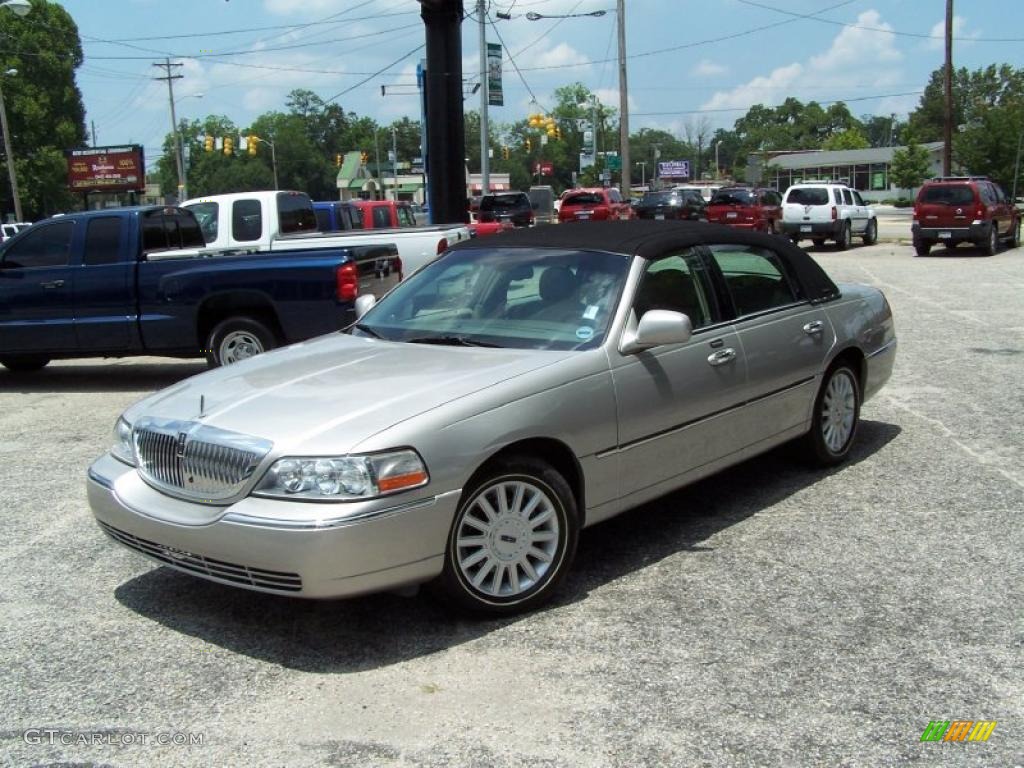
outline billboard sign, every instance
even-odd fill
[[[534,166],[534,172],[541,175],[550,176],[554,175],[554,166],[552,162],[542,161],[537,161]]]
[[[689,160],[676,160],[672,161],[658,162],[658,173],[660,177],[675,178],[690,178],[690,165]]]
[[[67,183],[70,191],[90,192],[94,191],[113,192],[145,190],[145,172],[143,148],[141,145],[115,146],[65,150],[67,165]]]

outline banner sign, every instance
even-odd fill
[[[658,162],[658,172],[660,177],[679,178],[690,178],[690,165],[689,160],[678,160],[674,161]]]
[[[502,71],[502,46],[499,44],[487,43],[487,52],[488,74],[487,80],[488,94],[488,104],[492,106],[503,106]]]
[[[67,183],[70,190],[86,192],[91,191],[102,191],[107,192],[145,190],[144,154],[142,145],[126,145],[68,150],[64,150],[67,163]]]

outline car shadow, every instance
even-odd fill
[[[345,600],[313,601],[255,593],[204,581],[162,566],[129,580],[115,589],[115,598],[126,608],[175,632],[195,637],[226,650],[303,672],[349,673],[382,667],[457,646],[521,620],[522,616],[494,619],[470,619],[452,614],[424,594],[412,599],[390,593]],[[552,610],[586,599],[590,591],[677,553],[709,551],[705,542],[716,533],[766,509],[797,492],[874,455],[900,434],[900,427],[885,422],[862,421],[856,446],[845,464],[828,470],[810,469],[795,457],[794,445],[783,446],[582,532],[574,566],[554,603],[540,610]]]
[[[917,257],[922,258],[988,258],[988,252],[982,247],[971,245],[962,245],[960,246],[947,246],[939,248],[933,246],[927,255]],[[1000,248],[999,253],[1002,253],[1005,248]]]
[[[183,379],[207,370],[206,363],[196,360],[169,360],[160,362],[125,362],[114,364],[107,362],[87,362],[79,364],[53,363],[39,371],[15,373],[0,367],[0,391],[24,393],[42,393],[65,392],[73,393],[153,391],[170,385]]]

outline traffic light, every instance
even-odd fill
[[[367,165],[369,157],[368,153],[364,151],[365,152],[361,152],[360,158],[362,166],[363,165]]]
[[[249,135],[247,138],[247,149],[248,155],[253,156],[257,155],[257,144],[258,140],[255,135]]]
[[[339,154],[335,154],[335,156],[334,163],[336,167],[340,167],[341,165],[341,160],[342,156],[339,152]]]
[[[214,137],[210,135],[206,135],[204,139],[204,150],[207,152],[212,152],[214,149]]]
[[[525,148],[527,153],[531,152],[532,150],[532,141],[528,136],[525,140]]]
[[[510,148],[507,146],[502,146],[502,153],[503,159],[508,160],[510,159]]]
[[[555,134],[554,138],[560,141],[562,138],[562,131],[560,126],[556,124],[555,129]]]
[[[223,153],[227,156],[231,156],[234,151],[234,137],[223,137]]]

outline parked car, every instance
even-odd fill
[[[478,216],[478,222],[488,222],[507,221],[517,227],[525,227],[534,225],[534,213],[532,204],[527,194],[522,192],[503,192],[484,195],[481,199]]]
[[[774,234],[780,232],[782,215],[781,202],[781,195],[773,189],[742,187],[724,187],[715,192],[707,208],[707,217],[708,221],[742,229],[747,229]]]
[[[834,240],[840,250],[847,250],[851,245],[853,236],[860,236],[865,246],[877,242],[878,229],[877,218],[873,209],[863,200],[858,191],[839,183],[825,181],[821,182],[807,182],[790,186],[784,195],[782,224],[783,232],[796,243],[803,239],[811,239],[814,245],[820,247],[829,239]]]
[[[646,192],[634,209],[637,218],[658,220],[673,219],[699,220],[706,218],[706,204],[698,191],[694,190],[671,190]]]
[[[362,226],[366,229],[380,229],[413,227],[417,225],[411,204],[403,201],[383,200],[353,200],[352,204],[362,212]]]
[[[347,201],[316,201],[313,205],[319,232],[351,231],[363,228],[362,211],[352,203]]]
[[[345,327],[355,319],[354,301],[360,292],[386,290],[399,281],[401,267],[393,244],[293,248],[287,251],[217,254],[208,250],[196,218],[185,208],[152,206],[71,213],[39,223],[0,246],[0,363],[15,372],[40,369],[52,359],[146,355],[205,357],[212,366],[232,363],[273,348]]]
[[[637,217],[629,203],[623,200],[618,190],[614,188],[581,188],[572,190],[563,195],[558,215],[560,222],[589,221],[620,219],[625,220]]]
[[[699,184],[695,183],[691,185],[676,185],[673,189],[690,192],[695,192],[700,195],[705,202],[709,202],[722,185],[721,183],[700,182]]]
[[[88,500],[100,527],[115,541],[173,569],[243,589],[309,598],[346,596],[428,582],[453,604],[476,612],[507,613],[531,609],[550,597],[571,567],[580,530],[792,439],[818,464],[831,465],[846,459],[856,438],[861,405],[885,384],[893,367],[897,343],[890,309],[881,291],[861,284],[835,285],[813,259],[786,239],[701,223],[634,221],[520,229],[489,240],[462,243],[397,286],[349,329],[192,378],[129,407],[117,421],[112,449],[88,470]]]
[[[553,188],[549,185],[537,185],[529,187],[528,194],[533,210],[536,224],[548,224],[555,222],[556,210],[556,200]]]
[[[983,249],[987,255],[996,255],[1002,240],[1011,248],[1019,246],[1021,230],[1020,212],[1004,193],[999,185],[982,176],[966,177],[937,177],[922,184],[915,201],[912,228],[913,243],[917,256],[927,255],[933,245],[941,243],[951,248],[962,242],[968,242]]]

